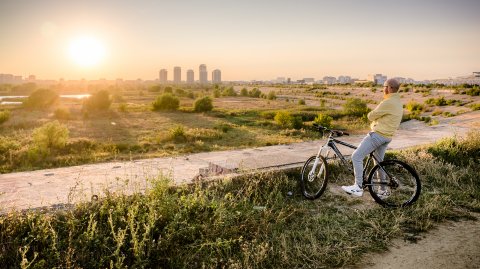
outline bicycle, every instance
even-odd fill
[[[418,175],[414,168],[404,162],[394,159],[384,160],[380,162],[372,151],[364,164],[362,189],[368,188],[368,190],[375,201],[385,207],[404,207],[412,204],[419,198],[421,190],[421,183]],[[343,165],[353,174],[353,167],[339,150],[336,143],[356,150],[357,147],[348,143],[335,139],[342,136],[348,136],[349,134],[343,131],[331,129],[318,125],[314,124],[314,127],[323,134],[328,133],[327,142],[319,148],[317,155],[311,156],[304,164],[301,171],[301,187],[304,197],[311,200],[319,198],[324,192],[327,186],[329,171],[327,160],[338,158]],[[373,159],[376,165],[369,169],[370,165]],[[333,151],[333,157],[328,156]],[[368,179],[366,177],[368,169]]]

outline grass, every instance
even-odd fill
[[[309,130],[311,124],[320,113],[333,119],[331,123],[333,128],[345,129],[351,133],[364,132],[368,127],[368,122],[354,115],[345,112],[344,106],[348,105],[350,97],[360,98],[368,106],[362,110],[372,109],[381,98],[381,90],[372,94],[371,87],[357,88],[350,86],[327,86],[317,87],[288,85],[290,86],[260,87],[258,92],[264,95],[274,91],[277,99],[269,100],[244,96],[225,96],[213,99],[213,111],[202,113],[194,113],[194,99],[188,96],[190,93],[199,98],[213,94],[213,89],[202,88],[195,86],[178,89],[176,85],[171,91],[179,101],[178,111],[152,111],[152,103],[170,87],[153,88],[120,86],[110,90],[114,99],[109,111],[82,112],[83,101],[73,99],[60,99],[58,103],[52,107],[41,110],[29,110],[18,107],[9,107],[8,118],[4,115],[0,130],[0,173],[66,166],[115,160],[126,160],[167,156],[205,151],[224,150],[299,142],[318,138],[318,134]],[[34,129],[54,120],[58,120],[69,129],[69,137],[64,149],[51,151],[48,156],[35,156],[31,149],[35,147],[31,137]],[[296,120],[282,127],[273,119],[279,111],[287,111]],[[179,125],[183,126],[186,135],[172,140],[169,131]],[[410,117],[428,122],[432,119],[427,116],[420,117],[424,111],[417,111]],[[406,98],[421,101],[423,93],[408,92]],[[286,99],[293,100],[306,100],[308,105],[298,105],[297,101],[285,102]],[[459,95],[455,98],[466,102],[467,96]],[[429,98],[442,99],[433,92]],[[243,86],[235,86],[237,93],[241,92]],[[85,150],[80,151],[79,146],[89,144]],[[444,117],[458,115],[445,112]],[[247,86],[246,91],[253,91],[253,86]],[[0,123],[3,116],[0,112]],[[300,116],[303,122],[298,121]]]
[[[373,203],[361,205],[359,201],[328,191],[319,200],[307,201],[301,196],[297,185],[298,171],[251,174],[232,179],[224,179],[213,182],[173,187],[168,179],[161,178],[149,182],[152,186],[145,194],[125,195],[106,192],[104,198],[92,203],[82,203],[69,210],[40,212],[36,211],[12,212],[0,217],[0,263],[6,268],[14,267],[49,268],[57,267],[114,268],[327,268],[353,265],[369,252],[384,251],[393,238],[403,237],[414,241],[419,233],[431,229],[437,222],[449,219],[472,218],[468,211],[480,212],[480,180],[476,174],[480,166],[479,162],[451,163],[448,154],[431,153],[432,149],[454,152],[467,148],[464,158],[477,158],[475,154],[480,150],[480,135],[472,133],[468,140],[454,139],[455,143],[442,142],[429,147],[423,147],[389,153],[412,164],[421,176],[423,187],[421,198],[412,206],[402,209],[385,209]],[[344,169],[332,167],[332,184],[342,184],[346,177]]]

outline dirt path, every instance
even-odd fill
[[[407,242],[400,239],[394,240],[391,248],[386,252],[378,254],[371,254],[366,257],[364,263],[357,268],[373,269],[388,268],[394,269],[427,268],[458,269],[463,268],[480,268],[480,221],[470,221],[450,222],[441,224],[436,228],[425,234],[423,234],[423,238],[415,243]]]

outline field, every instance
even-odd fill
[[[270,86],[178,86],[140,85],[141,86],[92,87],[92,89],[68,89],[68,93],[94,93],[100,90],[108,90],[109,98],[112,102],[105,110],[85,110],[84,100],[60,98],[53,103],[42,107],[12,106],[3,106],[2,114],[8,114],[8,118],[0,122],[0,173],[117,160],[126,160],[175,155],[196,152],[212,151],[291,143],[320,138],[310,127],[316,118],[318,122],[355,133],[363,133],[369,128],[364,114],[382,100],[382,87],[370,85],[340,85],[326,86],[322,85]],[[480,99],[477,88],[452,88],[428,85],[405,85],[400,90],[405,106],[405,119],[414,118],[424,121],[428,124],[436,124],[447,118],[479,109]],[[60,127],[66,128],[68,133],[65,143],[56,147],[50,146],[39,151],[39,142],[33,136],[34,131],[46,124],[57,120]],[[176,110],[154,111],[152,103],[165,92],[171,92],[179,101],[179,106]],[[213,110],[204,112],[194,112],[194,101],[203,96],[212,96]],[[18,95],[13,88],[8,89],[3,87],[0,95]],[[66,93],[67,89],[55,88],[53,92]],[[36,90],[32,88],[22,94],[31,94]],[[351,102],[355,98],[359,102]]]

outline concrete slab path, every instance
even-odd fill
[[[100,196],[107,191],[128,193],[141,192],[148,188],[150,180],[163,176],[171,177],[175,184],[188,183],[202,175],[208,174],[212,175],[227,174],[236,171],[273,168],[281,169],[301,166],[308,157],[315,154],[325,139],[300,143],[226,151],[200,153],[174,157],[148,159],[120,162],[101,163],[51,169],[4,174],[0,175],[0,212],[6,212],[13,209],[21,210],[31,208],[58,206],[89,200],[95,195]],[[423,123],[414,120],[403,123],[390,145],[391,149],[398,149],[435,142],[441,138],[451,136],[455,134],[464,135],[470,128],[478,128],[480,113],[469,113],[465,117],[458,116],[435,126],[428,126]],[[357,145],[365,135],[342,137],[342,140]],[[339,146],[347,154],[352,154],[347,148]]]

